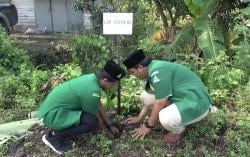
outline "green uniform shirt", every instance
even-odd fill
[[[208,110],[211,104],[211,99],[206,88],[198,76],[193,72],[184,66],[182,65],[169,62],[165,61],[156,60],[152,60],[148,67],[148,82],[153,88],[156,99],[168,98],[171,102],[176,104],[179,110],[184,124],[196,118],[201,115]]]
[[[38,113],[39,118],[43,118],[44,125],[49,128],[55,130],[61,130],[70,127],[74,125],[79,125],[80,121],[81,112],[86,113],[97,114],[101,95],[101,90],[98,79],[94,73],[91,74],[87,74],[63,83],[58,86],[51,91],[41,106]]]

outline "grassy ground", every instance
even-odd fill
[[[102,131],[100,131],[83,136],[72,140],[73,144],[73,149],[66,153],[64,156],[69,157],[87,156],[88,157],[141,157],[183,157],[202,157],[209,156],[213,157],[239,156],[246,156],[250,153],[248,149],[249,141],[245,148],[240,149],[227,142],[230,137],[230,132],[237,131],[237,127],[227,121],[226,117],[221,112],[216,114],[211,114],[204,120],[194,125],[188,127],[188,133],[184,139],[178,144],[174,146],[166,145],[163,141],[163,137],[167,132],[159,125],[146,137],[144,139],[134,140],[131,135],[131,127],[120,128],[122,131],[120,138],[113,140],[108,139]],[[44,127],[37,125],[32,127],[27,135],[18,140],[9,142],[9,144],[5,146],[5,150],[1,149],[3,156],[27,157],[40,157],[45,156],[54,157],[58,156],[49,148],[43,144],[41,139],[43,134],[47,131]],[[241,142],[247,142],[248,139],[241,139]],[[248,133],[245,131],[246,137],[249,138]],[[235,138],[235,146],[238,144]],[[230,151],[234,151],[235,152],[230,154]],[[238,152],[237,156],[237,150],[242,152]]]

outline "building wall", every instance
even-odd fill
[[[43,29],[47,29],[45,30],[51,32],[53,31],[52,20],[51,9],[52,11],[51,5],[49,0],[35,0],[34,6],[35,10],[36,18],[37,28],[41,30]]]
[[[17,25],[15,26],[15,30],[19,32],[25,32],[29,28],[36,29],[37,32],[44,32],[42,31],[51,32],[71,32],[78,31],[85,26],[86,29],[91,29],[91,23],[89,20],[90,15],[88,13],[84,14],[81,12],[73,10],[73,4],[74,0],[12,0],[12,3],[15,4],[18,12],[18,16],[19,20]]]
[[[16,26],[15,25],[15,29],[16,31],[20,31],[22,32],[28,29],[29,28],[36,28],[36,22],[35,17],[34,4],[33,0],[12,0],[12,3],[16,6],[18,13],[18,22]]]
[[[77,11],[76,12],[73,8],[73,4],[74,0],[67,0],[66,9],[67,9],[67,13],[68,29],[70,32],[74,31],[79,30],[84,27],[84,16],[83,12]]]
[[[73,8],[73,4],[74,0],[35,0],[35,9],[37,25],[38,28],[44,28],[46,27],[48,32],[71,32],[79,30],[83,27],[84,22],[83,21],[83,13],[81,12],[76,12]]]

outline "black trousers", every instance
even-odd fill
[[[98,119],[95,115],[87,113],[82,113],[81,116],[80,120],[80,124],[79,125],[64,129],[65,130],[55,131],[54,132],[56,136],[58,136],[66,138],[68,137],[72,137],[87,133],[94,131],[95,131],[98,123]]]

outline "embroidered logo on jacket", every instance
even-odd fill
[[[156,83],[160,81],[160,79],[155,75],[159,74],[159,71],[154,71],[155,72],[152,72],[151,76],[152,80],[152,83]]]
[[[120,79],[122,75],[123,74],[118,74],[116,77]]]
[[[100,95],[97,93],[93,93],[92,96],[100,98]]]
[[[152,82],[155,83],[160,82],[160,80],[155,74],[152,79]]]
[[[157,74],[159,74],[159,71],[154,71],[153,73],[152,71],[151,77],[152,77]]]

